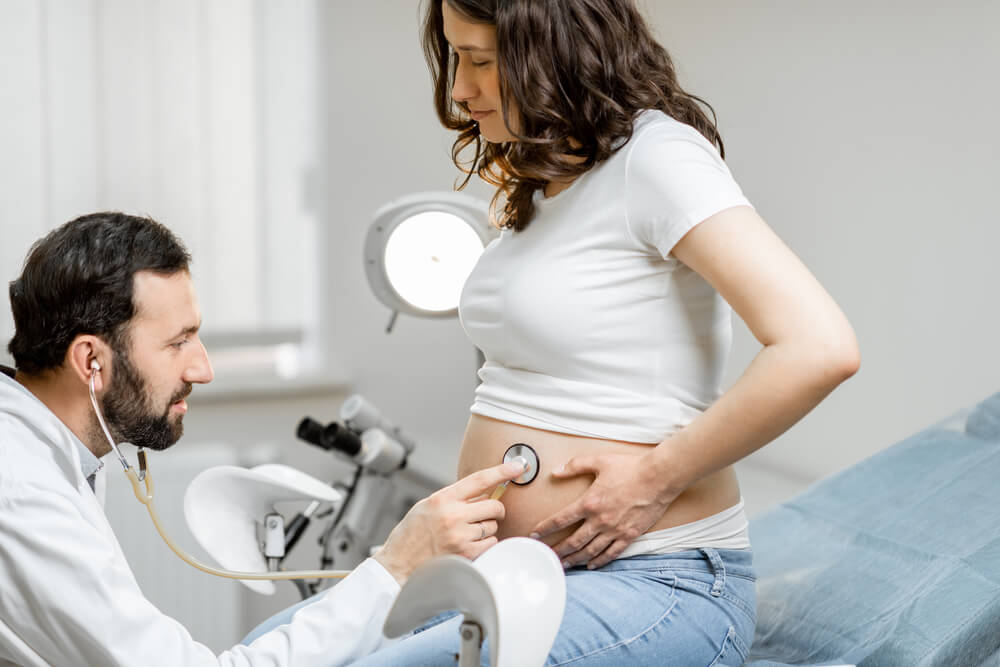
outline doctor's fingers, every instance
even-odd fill
[[[467,548],[460,554],[473,561],[486,551],[497,544],[499,540],[494,536],[490,536],[482,540],[473,541],[468,544]]]
[[[484,499],[476,501],[464,503],[461,510],[461,515],[468,523],[487,520],[501,521],[505,516],[505,506],[498,500]]]
[[[480,521],[469,524],[469,528],[467,532],[470,540],[474,542],[484,540],[489,537],[495,536],[498,530],[498,522],[490,520]]]
[[[524,471],[524,466],[515,462],[509,462],[478,471],[441,490],[441,492],[451,497],[463,500],[473,499],[491,493],[499,484],[518,478]]]

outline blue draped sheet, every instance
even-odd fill
[[[1000,393],[947,421],[929,428],[812,487],[800,495],[750,523],[758,578],[758,628],[748,665],[756,667],[787,665],[931,666],[970,667],[996,663],[1000,652]]]

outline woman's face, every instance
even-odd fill
[[[504,122],[497,61],[496,40],[496,28],[491,25],[470,22],[452,8],[446,0],[442,0],[443,28],[445,37],[458,61],[452,93],[453,99],[466,105],[472,117],[479,125],[482,137],[493,144],[517,140]],[[511,104],[509,111],[512,121],[516,116],[515,109]]]

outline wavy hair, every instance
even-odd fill
[[[452,160],[466,176],[457,189],[463,189],[473,174],[498,187],[490,208],[496,225],[518,231],[526,228],[534,214],[533,194],[551,181],[572,180],[608,158],[632,137],[634,115],[646,109],[658,109],[679,121],[693,126],[724,154],[724,148],[710,104],[680,88],[672,60],[666,50],[657,43],[632,0],[428,0],[422,38],[425,57],[434,80],[434,104],[442,125],[459,133],[452,147]],[[450,97],[457,65],[443,32],[442,1],[469,21],[495,26],[497,33],[497,61],[504,120],[518,141],[486,143],[466,106]],[[470,147],[474,150],[471,160],[462,160],[462,154]],[[512,107],[517,110],[516,123],[511,122]],[[501,195],[507,199],[499,212]]]

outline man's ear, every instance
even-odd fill
[[[100,392],[103,388],[109,369],[111,356],[109,346],[98,337],[90,334],[80,334],[75,337],[68,347],[64,364],[66,371],[85,384],[89,384],[92,374],[95,374],[95,391]]]

